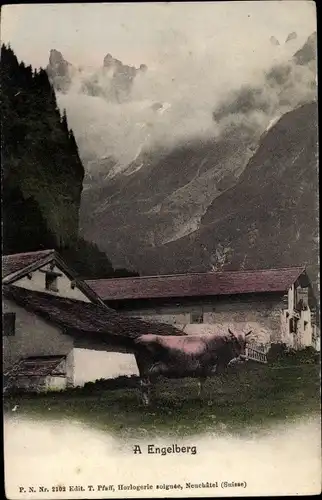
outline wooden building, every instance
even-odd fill
[[[307,275],[303,267],[289,268],[224,272],[197,273],[176,275],[137,277],[114,279],[90,280],[86,282],[108,306],[123,314],[143,318],[149,322],[158,321],[170,324],[189,334],[195,333],[222,331],[229,327],[234,330],[253,330],[255,344],[266,348],[273,342],[283,342],[296,349],[317,344],[316,321],[316,301]]]
[[[16,386],[29,389],[44,390],[62,389],[75,385],[75,351],[80,348],[107,352],[105,378],[124,374],[121,369],[122,365],[135,367],[135,374],[137,369],[132,347],[134,338],[138,335],[152,332],[166,335],[182,333],[168,325],[156,324],[148,324],[136,318],[124,317],[113,310],[108,308],[89,286],[77,277],[54,251],[23,253],[3,257],[3,359],[5,387]],[[113,364],[113,372],[108,368]]]

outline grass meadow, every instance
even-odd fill
[[[284,366],[254,365],[230,374],[227,378],[217,376],[207,380],[202,397],[198,397],[197,379],[160,380],[155,387],[155,394],[148,409],[141,405],[138,387],[125,387],[116,389],[104,388],[104,384],[94,383],[82,388],[43,394],[14,394],[6,396],[4,402],[4,412],[12,415],[12,409],[17,405],[16,415],[37,420],[58,420],[77,421],[98,429],[107,431],[119,437],[160,436],[189,436],[198,434],[227,432],[235,434],[258,430],[277,423],[285,423],[304,416],[320,413],[320,366],[316,364],[304,364],[299,366]]]

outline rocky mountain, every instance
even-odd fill
[[[315,32],[310,35],[308,39],[301,49],[300,49],[295,53],[293,58],[296,64],[301,65],[303,65],[311,63],[316,64],[316,57],[317,37],[317,33]]]
[[[289,33],[289,34],[286,39],[285,42],[286,43],[287,43],[297,38],[297,33],[293,31],[294,32]]]
[[[211,203],[202,218],[199,229],[178,240],[153,249],[143,249],[131,255],[131,262],[139,269],[147,274],[193,271],[206,271],[217,269],[263,268],[306,264],[315,279],[318,274],[318,231],[317,106],[313,101],[286,114],[263,135],[258,148],[234,186],[226,190]]]
[[[213,236],[221,206],[227,217],[232,206],[230,195],[232,189],[244,189],[247,197],[248,187],[254,185],[253,171],[249,166],[259,152],[266,151],[267,161],[271,161],[269,148],[263,149],[263,142],[268,134],[273,133],[284,116],[287,124],[284,134],[296,132],[287,113],[301,109],[316,99],[316,74],[309,48],[317,41],[314,33],[297,53],[284,63],[276,64],[267,70],[260,84],[242,87],[230,93],[211,111],[214,124],[222,131],[214,138],[190,140],[171,148],[156,148],[142,152],[120,173],[114,174],[116,162],[111,156],[97,162],[93,159],[95,175],[85,183],[87,188],[83,191],[80,217],[82,235],[98,244],[111,258],[115,264],[138,269],[143,274],[170,272],[183,272],[187,270],[208,270],[217,265],[216,254],[221,262],[231,245],[237,245],[229,264],[239,267],[257,265],[253,260],[258,250],[246,250],[248,238],[240,240],[240,234],[252,232],[254,238],[261,229],[259,222],[250,218],[254,215],[254,205],[248,205],[249,227],[231,232],[233,236],[229,237],[230,225],[219,233],[219,240]],[[261,198],[260,176],[271,175],[272,182],[276,174],[274,161],[267,171],[258,174],[257,196]],[[302,49],[306,55],[306,61],[297,55]],[[272,139],[273,149],[279,144],[277,137]],[[291,148],[288,153],[291,159],[297,150]],[[291,32],[288,43],[297,37]],[[310,117],[303,112],[303,120],[309,121]],[[282,182],[280,196],[286,187]],[[208,245],[213,241],[215,246]]]
[[[60,52],[55,49],[51,49],[49,57],[49,63],[46,68],[47,73],[50,81],[54,86],[57,91],[63,92],[67,92],[71,86],[72,78],[75,73],[75,70],[72,64],[65,60],[61,52]]]
[[[47,72],[56,89],[59,106],[67,110],[68,123],[74,130],[85,172],[80,213],[80,231],[82,237],[94,243],[111,258],[113,265],[137,270],[142,274],[153,274],[233,268],[261,267],[313,263],[316,248],[315,199],[308,194],[316,191],[316,35],[312,34],[301,47],[297,33],[292,32],[283,41],[271,36],[270,43],[275,55],[271,66],[251,83],[232,86],[209,103],[209,109],[202,105],[202,115],[198,106],[201,100],[186,96],[184,101],[172,95],[176,90],[176,82],[168,75],[172,85],[170,93],[164,95],[152,68],[128,66],[108,53],[98,69],[75,68],[57,51],[51,51]],[[188,133],[180,134],[180,127]]]
[[[134,80],[137,75],[147,71],[147,66],[142,63],[138,69],[133,66],[125,65],[119,60],[108,53],[104,58],[102,66],[94,71],[85,67],[78,67],[65,60],[61,52],[51,49],[49,57],[49,63],[46,70],[50,80],[58,92],[67,93],[71,88],[73,84],[79,92],[92,96],[99,96],[111,101],[121,102],[129,98]]]
[[[217,141],[202,142],[194,141],[171,151],[161,150],[154,152],[153,156],[142,156],[128,167],[134,174],[128,174],[125,170],[122,176],[117,176],[107,182],[97,183],[95,189],[84,190],[81,208],[81,230],[86,237],[91,238],[102,248],[107,248],[112,260],[123,266],[128,261],[127,257],[141,247],[159,247],[170,241],[178,239],[198,229],[201,219],[210,203],[225,190],[233,185],[244,168],[255,144],[247,135],[244,139],[232,137]],[[113,238],[106,239],[106,234],[113,234]],[[142,161],[145,166],[140,168]]]

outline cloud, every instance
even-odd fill
[[[161,59],[161,63],[146,71],[137,73],[123,99],[116,99],[111,90],[113,82],[113,73],[95,69],[84,69],[80,72],[74,72],[70,89],[66,94],[58,93],[58,103],[67,110],[69,124],[74,130],[84,157],[95,157],[114,156],[121,170],[142,151],[158,147],[169,148],[192,139],[206,140],[218,138],[221,134],[242,133],[261,134],[272,120],[293,108],[316,97],[316,71],[314,61],[306,65],[298,65],[292,58],[294,52],[287,51],[277,57],[272,50],[271,57],[262,68],[258,69],[257,60],[244,65],[240,73],[230,66],[222,55],[217,60],[209,46],[199,52],[187,51],[178,58]],[[92,81],[95,96],[87,95],[84,86]]]

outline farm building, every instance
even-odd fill
[[[189,334],[227,330],[229,326],[232,330],[253,331],[257,346],[267,348],[271,343],[282,342],[296,349],[307,346],[316,346],[317,339],[316,316],[316,301],[307,275],[303,267],[226,272],[195,273],[191,274],[123,278],[117,279],[90,280],[86,283],[97,293],[108,306],[123,314],[143,318],[149,322],[156,321],[170,324]]]
[[[106,352],[105,378],[110,378],[120,375],[137,373],[136,361],[131,348],[133,339],[137,335],[152,331],[165,335],[182,333],[174,328],[160,324],[148,324],[136,318],[123,317],[105,305],[86,283],[76,278],[74,274],[54,251],[47,251],[12,255],[3,257],[3,356],[5,388],[11,385],[25,388],[41,390],[61,389],[75,385],[75,354],[80,348]]]
[[[14,286],[29,290],[41,292],[55,296],[63,297],[82,301],[102,304],[101,300],[89,286],[83,281],[78,279],[70,268],[68,267],[55,250],[40,251],[23,253],[8,255],[2,257],[2,284],[14,284]]]

